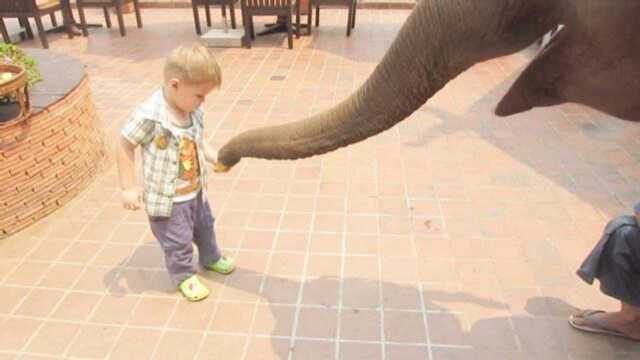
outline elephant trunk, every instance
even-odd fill
[[[390,128],[410,115],[453,78],[477,62],[515,52],[529,45],[558,23],[562,12],[559,4],[563,0],[420,0],[382,60],[368,79],[354,94],[331,109],[306,119],[282,125],[255,129],[240,134],[232,139],[220,149],[218,160],[220,169],[224,170],[234,165],[243,157],[252,157],[268,159],[297,159],[325,153],[360,141]]]

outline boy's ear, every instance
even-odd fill
[[[173,78],[169,80],[168,83],[169,86],[175,89],[177,89],[180,83],[179,79]]]

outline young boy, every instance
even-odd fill
[[[188,301],[198,301],[207,297],[210,290],[197,278],[192,263],[193,253],[192,240],[198,248],[200,264],[205,268],[223,274],[230,274],[234,269],[234,259],[222,256],[214,232],[214,220],[205,192],[207,182],[206,163],[213,164],[216,160],[215,153],[203,138],[203,111],[201,106],[207,95],[221,84],[221,71],[212,54],[203,45],[182,46],[172,51],[166,60],[164,68],[164,85],[134,110],[122,129],[116,155],[120,181],[122,202],[125,209],[136,210],[144,203],[152,232],[164,251],[166,264],[170,277]],[[136,186],[134,173],[135,163],[134,151],[137,146],[142,146],[144,190]]]

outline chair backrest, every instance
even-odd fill
[[[292,0],[242,0],[242,4],[243,8],[249,9],[253,11],[265,12],[276,11],[281,11],[293,8],[292,7]]]
[[[38,9],[35,0],[0,0],[0,13],[35,13]]]

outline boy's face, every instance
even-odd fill
[[[182,80],[172,79],[168,82],[173,94],[173,99],[172,100],[177,108],[185,113],[189,113],[197,109],[204,101],[206,97],[216,86],[212,83],[207,82],[199,83],[192,83]]]

